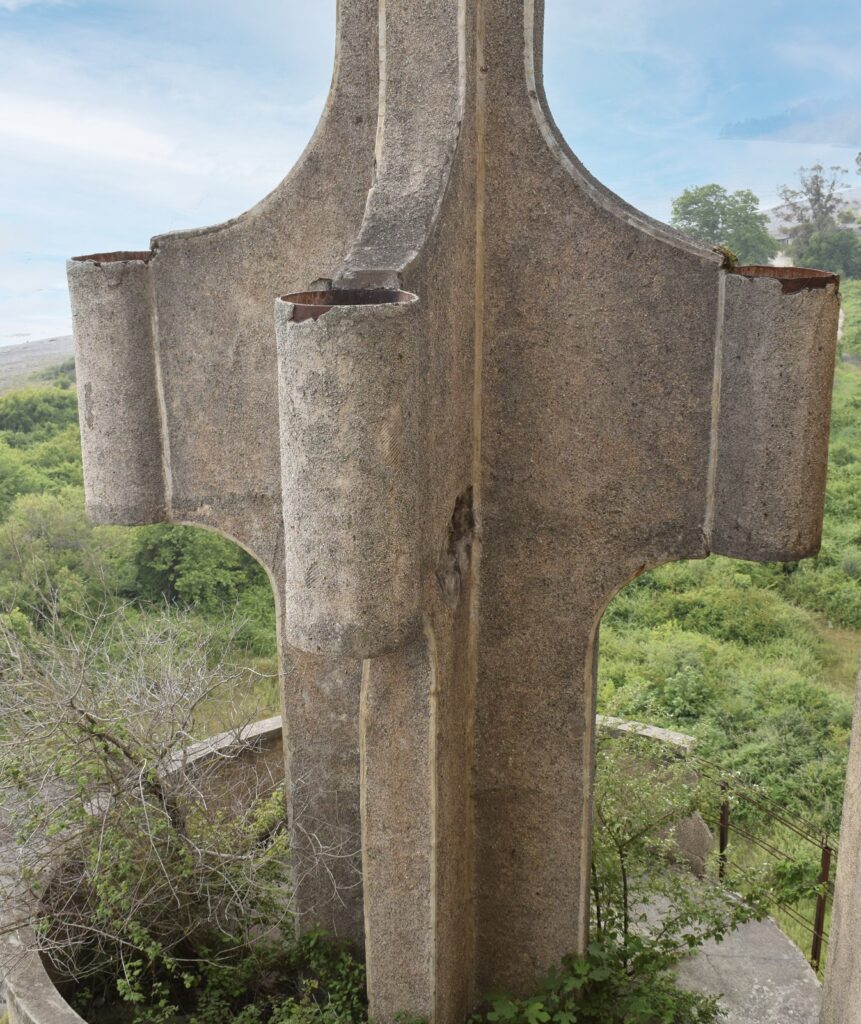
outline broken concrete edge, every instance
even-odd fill
[[[787,267],[767,265],[738,265],[726,268],[729,273],[752,278],[770,278],[780,282],[784,293],[791,294],[803,290],[825,288],[833,284],[839,292],[840,275],[827,271],[801,267]]]
[[[83,1018],[69,1005],[53,982],[40,956],[32,953],[22,954],[21,950],[32,945],[32,933],[29,928],[24,928],[0,939],[0,964],[6,961],[12,964],[2,984],[6,999],[9,1024],[86,1024]],[[280,741],[282,736],[282,716],[274,716],[234,730],[224,732],[191,744],[184,753],[177,758],[176,767],[218,758],[232,761],[240,753],[265,753],[266,749]]]
[[[618,736],[638,737],[674,748],[684,757],[689,756],[693,751],[697,743],[697,737],[659,727],[652,726],[635,721],[598,714],[596,718],[596,726],[599,731]]]
[[[834,363],[840,305],[837,275],[805,268],[743,267],[721,272],[722,303],[716,342],[712,441],[705,532],[710,553],[759,561],[796,561],[816,554],[821,546]],[[775,409],[781,409],[786,423],[780,435],[774,431]]]
[[[276,321],[280,305],[286,306],[285,315],[288,322],[301,323],[310,320],[316,320],[333,311],[345,311],[355,307],[408,305],[418,301],[418,296],[411,292],[389,288],[336,288],[330,287],[324,290],[313,290],[285,295],[276,300]]]

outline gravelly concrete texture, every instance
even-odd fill
[[[721,996],[726,1013],[726,1024],[817,1024],[823,991],[812,969],[802,953],[770,918],[760,922],[751,922],[739,928],[721,943],[708,943],[697,955],[681,965],[678,974],[681,984],[688,989]]]
[[[834,907],[829,928],[829,958],[827,966],[822,1024],[859,1024],[861,1020],[861,956],[859,952],[859,931],[861,927],[861,670],[857,676],[853,732],[849,754],[835,886]]]
[[[542,89],[542,0],[341,0],[334,88],[314,138],[289,177],[258,207],[224,226],[157,237],[150,251],[94,254],[70,262],[88,508],[100,523],[169,520],[215,528],[242,543],[269,570],[279,602],[288,769],[303,920],[366,941],[372,1017],[387,1024],[401,1011],[445,1024],[462,1021],[477,993],[499,986],[522,990],[587,936],[596,665],[600,616],[619,589],[649,567],[713,552],[753,559],[795,560],[815,553],[819,543],[838,304],[836,278],[793,268],[726,268],[722,257],[629,207],[588,174],[554,126]],[[319,867],[334,818],[363,840]],[[365,890],[347,886],[361,861]]]

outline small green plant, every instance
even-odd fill
[[[503,995],[492,998],[489,1009],[473,1018],[475,1024],[486,1021],[495,1024],[712,1024],[722,1018],[718,1002],[715,998],[679,989],[662,956],[646,941],[636,938],[629,939],[626,959],[618,942],[606,937],[591,941],[586,955],[565,957],[559,969],[553,970],[540,982],[533,996],[518,1000]]]
[[[684,758],[663,755],[654,742],[635,738],[604,738],[598,746],[593,828],[591,941],[584,956],[568,956],[536,986],[534,993],[524,1000],[503,995],[493,996],[485,1010],[474,1018],[474,1024],[712,1024],[722,1016],[716,999],[679,988],[672,968],[709,939],[719,940],[737,925],[763,914],[758,892],[742,900],[716,882],[694,876],[679,863],[674,826],[715,801],[716,795],[694,777]]]

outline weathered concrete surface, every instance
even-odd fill
[[[425,432],[420,379],[420,337],[415,295],[383,292],[391,300],[380,305],[337,306],[318,318],[293,322],[298,305],[284,301],[277,304],[286,591],[305,598],[285,603],[286,641],[299,649],[335,653],[361,658],[385,653],[411,639],[421,624],[420,466]]]
[[[86,453],[85,495],[88,515],[96,524],[143,524],[161,521],[167,517],[166,477],[151,307],[150,253],[114,253],[80,258],[69,262],[68,276],[76,344],[76,369],[82,437]]]
[[[553,126],[541,85],[541,0],[388,0],[380,10],[373,0],[341,0],[336,80],[322,125],[297,168],[265,203],[227,226],[157,238],[152,254],[115,282],[129,297],[118,301],[98,276],[121,273],[94,259],[71,267],[81,282],[75,326],[95,414],[81,423],[94,512],[117,522],[137,509],[224,531],[251,550],[270,571],[279,601],[294,843],[302,840],[304,815],[318,823],[338,812],[360,818],[357,701],[364,659],[361,776],[365,933],[375,1019],[386,1024],[404,1007],[445,1024],[463,1019],[474,999],[492,986],[520,990],[587,938],[597,628],[606,605],[623,585],[651,566],[716,550],[756,559],[805,557],[818,545],[838,300],[835,279],[764,280],[728,274],[718,256],[632,209],[590,177]],[[139,353],[145,387],[153,344],[162,483],[111,466],[125,440],[146,472],[156,440],[151,404],[137,419],[136,367],[130,354],[119,373],[109,362],[112,331],[129,330],[118,350]],[[318,902],[329,877],[321,866],[303,920],[330,922],[349,934],[362,912],[357,888],[334,923]],[[112,311],[147,299],[150,317],[130,322]],[[115,477],[123,483],[108,515],[97,495]],[[330,290],[342,285],[309,312],[295,293]],[[295,787],[307,775],[320,780],[300,800]],[[414,293],[415,303],[395,302],[383,289]],[[271,305],[280,294],[277,347]],[[403,935],[416,944],[413,958],[403,955]]]
[[[276,295],[305,288],[316,277],[334,275],[360,226],[373,171],[378,91],[377,3],[373,0],[350,0],[339,6],[339,44],[332,88],[321,122],[302,158],[279,187],[251,211],[221,226],[156,237],[151,253],[70,262],[69,275],[74,308],[84,462],[89,512],[97,521],[122,523],[167,520],[213,528],[238,541],[260,561],[272,578],[281,623],[287,604],[283,535],[277,365],[272,309]],[[321,925],[359,942],[363,939],[359,846],[357,709],[361,661],[297,657],[281,641],[285,712],[290,723],[289,775],[302,789],[291,793],[294,848],[304,851],[297,859],[297,885],[309,900],[299,926]],[[331,862],[307,856],[322,834],[321,820],[331,822],[341,856],[333,878]],[[353,835],[352,861],[343,846]]]
[[[719,996],[726,1013],[726,1024],[817,1024],[822,996],[822,989],[812,969],[802,953],[771,919],[742,925],[719,943],[709,942],[695,955],[681,964],[677,975],[681,984],[691,990]]]
[[[740,558],[790,560],[817,553],[820,545],[830,417],[830,400],[836,344],[836,329],[832,317],[822,317],[823,299],[816,286],[792,292],[793,277],[774,278],[773,273],[792,274],[788,268],[742,268],[741,272],[726,276],[725,320],[722,343],[721,407],[716,470],[712,551]],[[822,273],[811,283],[827,289],[832,276]]]
[[[821,1024],[859,1024],[861,1020],[861,669],[857,679],[853,731],[850,746],[832,915],[829,928],[829,938]]]
[[[361,850],[359,732],[360,662],[304,653],[288,647],[281,628],[281,660],[287,788],[290,817],[294,896],[299,931],[321,928],[360,947],[364,945]]]

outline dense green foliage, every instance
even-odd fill
[[[767,215],[759,211],[759,198],[748,190],[740,190],[730,194],[718,184],[710,184],[687,190],[673,201],[671,224],[705,243],[728,250],[743,264],[765,264],[778,253],[778,243],[769,235]]]
[[[833,833],[838,826],[852,708],[847,698],[829,691],[819,684],[830,654],[812,616],[790,604],[772,585],[765,571],[757,584],[757,569],[743,570],[731,562],[717,562],[668,566],[638,581],[617,598],[603,621],[600,687],[602,710],[692,733],[699,738],[698,753],[758,785],[793,814],[812,819]]]
[[[841,296],[845,319],[844,333],[841,343],[842,350],[852,358],[861,360],[861,281],[843,281],[841,285]]]
[[[839,274],[846,278],[861,278],[861,240],[857,233],[847,228],[836,225],[820,231],[816,231],[798,238],[791,246],[792,257],[796,265],[826,270]]]
[[[72,367],[65,363],[56,371],[41,374],[49,383],[0,396],[0,610],[16,608],[37,622],[47,605],[58,600],[64,615],[73,617],[86,607],[128,605],[142,613],[168,603],[191,609],[204,620],[219,622],[226,609],[237,609],[244,623],[238,641],[243,649],[258,657],[275,658],[274,604],[269,580],[261,566],[238,546],[214,533],[189,527],[158,525],[133,529],[92,527],[84,515],[80,445]]]
[[[634,936],[628,946],[633,961],[627,966],[622,962],[620,945],[611,941],[596,939],[590,942],[586,955],[567,957],[540,982],[530,996],[520,999],[500,994],[492,999],[488,1009],[472,1018],[471,1024],[623,1024],[712,1024],[722,1019],[717,999],[682,990],[675,982],[668,963],[646,942]]]
[[[854,366],[840,366],[837,371],[825,527],[821,554],[804,563],[759,565],[720,558],[665,566],[630,584],[609,607],[601,626],[600,699],[603,710],[695,733],[704,755],[762,785],[773,799],[832,832],[838,830],[851,712],[851,676],[845,679],[845,695],[825,688],[838,655],[830,641],[829,625],[861,630],[861,375]]]

